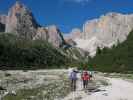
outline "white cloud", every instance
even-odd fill
[[[91,0],[73,0],[74,2],[81,3],[89,2]]]
[[[66,2],[70,2],[77,3],[81,3],[82,4],[87,3],[93,0],[63,0]]]
[[[95,0],[59,0],[59,7],[66,4],[77,4],[82,6],[87,5],[87,4],[92,2],[93,1]]]

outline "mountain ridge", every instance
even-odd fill
[[[58,48],[63,45],[64,41],[64,40],[63,36],[58,27],[54,25],[49,25],[51,26],[44,27],[39,24],[38,23],[34,17],[33,13],[28,9],[25,5],[18,1],[16,1],[16,3],[9,9],[8,14],[9,15],[3,15],[5,16],[1,15],[0,18],[0,24],[1,22],[4,26],[6,28],[0,31],[2,32],[9,33],[13,33],[23,38],[25,38],[33,40],[40,39],[45,40],[52,44],[53,46]],[[2,29],[1,27],[0,29]]]
[[[99,40],[99,45],[94,45],[93,47],[91,46],[89,47],[90,44],[89,44],[86,42],[82,43],[82,44],[86,44],[86,43],[89,45],[85,48],[91,48],[91,47],[93,48],[101,47],[102,50],[101,44],[102,45],[105,47],[109,47],[110,49],[113,45],[117,45],[118,42],[123,43],[121,42],[125,41],[128,35],[133,28],[133,14],[125,14],[110,12],[112,13],[108,13],[99,17],[100,18],[90,20],[85,22],[84,26],[83,24],[83,30],[79,33],[81,34],[77,33],[80,35],[74,35],[74,33],[72,32],[70,32],[70,38],[71,38],[76,42],[78,47],[79,47],[80,44],[81,46],[81,43],[79,43],[78,39],[81,40],[85,41],[89,40],[93,40],[94,36],[95,38],[96,36],[97,40],[95,39],[96,41]],[[87,51],[90,52],[90,53],[92,57],[95,56],[96,53],[95,54],[92,52],[96,52],[96,50],[95,48],[95,51],[91,52],[90,49],[87,50],[87,49],[82,48],[82,45],[80,48]],[[92,53],[94,54],[91,54]]]

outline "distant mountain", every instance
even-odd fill
[[[79,33],[78,31],[78,36],[76,33],[74,36],[73,30],[70,35],[77,44],[77,46],[91,53],[89,54],[92,56],[94,56],[95,55],[96,49],[92,49],[95,48],[99,47],[101,48],[105,47],[109,47],[109,48],[113,46],[113,45],[117,45],[118,42],[122,42],[125,41],[129,33],[133,28],[133,14],[127,14],[113,13],[109,13],[104,16],[102,16],[98,19],[95,19],[87,21],[83,26],[83,31]]]
[[[81,32],[81,30],[77,28],[73,29],[67,37],[62,35],[62,33],[58,27],[54,25],[46,26],[44,27],[37,23],[37,22],[32,13],[26,6],[21,3],[17,1],[10,9],[7,16],[5,15],[1,15],[0,18],[0,32],[2,32],[5,34],[0,36],[1,45],[0,43],[1,48],[0,52],[2,52],[6,54],[4,55],[0,55],[1,63],[7,63],[7,65],[11,63],[11,65],[22,62],[24,61],[24,65],[28,64],[32,65],[31,61],[32,59],[35,65],[45,64],[50,66],[50,64],[53,65],[53,64],[57,65],[65,64],[69,62],[70,63],[80,63],[87,62],[89,58],[90,59],[90,63],[94,64],[92,59],[88,56],[94,57],[95,60],[95,54],[97,58],[96,52],[99,54],[105,52],[109,48],[113,48],[117,45],[124,42],[127,38],[128,37],[129,39],[129,33],[133,28],[133,14],[127,14],[113,13],[109,13],[103,16],[102,16],[98,19],[91,20],[86,22],[83,26],[83,30]],[[19,59],[19,61],[15,58],[16,59],[16,63],[12,60],[13,58],[9,56],[12,56],[19,57],[19,53],[22,59]],[[7,52],[9,47],[12,51],[8,54],[4,51],[6,48]],[[29,60],[30,61],[25,61],[25,57]],[[40,61],[40,62],[35,58],[37,57]],[[9,34],[6,33],[11,33],[11,38]],[[55,62],[56,58],[58,63]],[[102,59],[100,55],[99,59]],[[22,46],[23,47],[19,47],[18,45]],[[8,63],[7,59],[10,60]],[[12,40],[12,36],[16,38],[13,38]],[[14,53],[18,53],[18,55],[16,54]],[[16,52],[19,51],[20,49],[20,52]],[[8,41],[8,43],[5,42]],[[100,50],[103,49],[103,51]],[[14,42],[19,42],[17,43]],[[26,43],[24,44],[21,43]],[[128,51],[123,51],[126,52]],[[31,55],[31,59],[30,58]],[[61,64],[60,63],[61,60]]]
[[[53,25],[46,26],[44,27],[39,24],[38,24],[31,11],[23,4],[17,1],[10,9],[7,16],[5,15],[1,15],[0,18],[0,49],[0,69],[27,69],[32,68],[30,69],[37,68],[50,68],[54,67],[58,68],[61,66],[66,67],[70,65],[74,65],[74,66],[85,60],[88,56],[88,52],[84,52],[82,49],[74,47],[75,43],[73,40],[67,39],[69,40],[64,39],[64,38],[60,30],[57,26]],[[77,32],[76,30],[75,33]]]
[[[32,14],[32,12],[22,4],[21,3],[17,1],[16,4],[11,7],[8,13],[6,24],[6,33],[14,33],[24,38],[31,39],[35,36],[36,32],[36,31],[39,26],[34,17]]]
[[[92,66],[94,66],[93,69],[101,71],[117,72],[122,72],[133,71],[133,31],[131,32],[130,33],[127,38],[128,39],[123,42],[124,43],[120,43],[116,46],[114,46],[110,49],[108,48],[104,48],[103,50],[97,49],[97,53],[95,57],[91,59],[90,59],[88,64]]]
[[[58,28],[54,25],[46,26],[48,27],[43,27],[39,24],[38,24],[31,11],[23,4],[18,1],[10,8],[10,9],[7,16],[3,15],[0,16],[0,31],[2,32],[11,33],[15,33],[13,34],[17,35],[22,38],[33,40],[39,39],[48,41],[50,43],[54,46],[58,48],[63,45],[65,41],[64,40],[63,36],[60,31],[59,28]],[[3,28],[4,26],[4,30]]]
[[[100,47],[101,49],[105,47],[104,46],[101,42],[100,39],[99,41],[97,37],[93,37],[90,39],[75,39],[76,45],[77,43],[76,47],[83,49],[84,51],[88,51],[89,52],[89,56],[93,57],[96,53],[97,47]]]

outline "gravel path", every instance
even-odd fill
[[[110,85],[106,86],[101,86],[97,89],[99,89],[99,91],[95,92],[92,93],[87,91],[87,94],[86,92],[82,90],[81,84],[81,80],[78,80],[77,85],[78,88],[77,89],[75,92],[71,92],[68,96],[63,99],[64,100],[133,100],[133,83],[119,78],[106,78],[105,77],[106,81],[107,79]]]

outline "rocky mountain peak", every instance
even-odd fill
[[[84,33],[83,37],[87,39],[89,39],[94,36],[95,36],[100,39],[103,43],[109,44],[113,42],[113,41],[120,40],[118,41],[123,42],[126,38],[128,34],[133,28],[133,23],[132,25],[133,20],[133,16],[132,14],[130,15],[127,14],[127,15],[116,13],[109,13],[104,16],[102,16],[98,19],[94,21],[91,21],[89,24],[88,22],[84,24],[83,33]]]
[[[58,28],[54,25],[49,26],[47,27],[43,27],[38,24],[33,15],[31,11],[23,4],[18,1],[10,8],[10,9],[7,16],[6,21],[6,28],[5,32],[9,33],[13,33],[23,38],[34,40],[38,39],[42,40],[46,40],[46,41],[51,43],[52,45],[56,47],[60,47],[64,43],[64,39],[59,29],[60,28]],[[1,24],[0,27],[1,28],[2,28]]]
[[[124,14],[112,12],[104,15],[100,16],[100,18],[90,20],[86,21],[84,25],[83,26],[83,31],[80,38],[79,39],[75,39],[75,43],[76,42],[78,47],[90,52],[90,55],[91,53],[94,57],[97,47],[101,47],[101,48],[105,47],[109,47],[110,49],[113,45],[117,45],[118,41],[121,43],[121,42],[125,41],[128,35],[133,28],[133,14]],[[72,36],[73,33],[72,32],[70,36]]]
[[[30,10],[26,8],[26,6],[17,1],[15,4],[15,5],[12,6],[8,13],[6,25],[6,32],[10,33],[14,33],[25,38],[31,39],[35,36],[37,27],[39,26]]]
[[[21,3],[20,2],[20,1],[16,1],[15,5],[13,7],[14,11],[18,12],[19,14],[20,10],[25,6]]]
[[[81,38],[82,37],[82,33],[80,29],[78,28],[74,28],[74,30],[73,28],[71,32],[70,35],[71,33],[71,37],[72,39]]]

